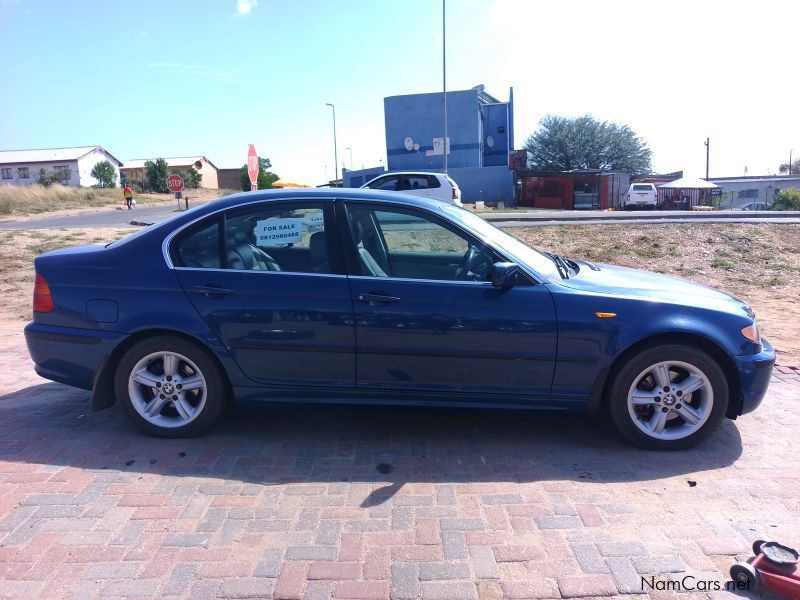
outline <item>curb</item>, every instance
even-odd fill
[[[626,222],[630,221],[677,220],[717,221],[730,219],[735,220],[755,220],[768,219],[774,221],[779,221],[785,219],[800,219],[800,211],[711,211],[705,212],[683,211],[645,211],[632,213],[615,211],[594,212],[583,214],[577,214],[573,211],[558,212],[554,211],[539,213],[475,213],[489,221],[511,221],[528,222],[551,221],[573,221],[578,223],[597,221],[615,221]]]

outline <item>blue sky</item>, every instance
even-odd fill
[[[357,168],[385,163],[383,96],[441,90],[441,2],[437,0],[302,0],[290,1],[252,0],[103,2],[98,1],[0,0],[0,150],[101,144],[121,159],[204,154],[221,167],[241,166],[251,141],[281,176],[316,183],[334,175],[331,113],[325,102],[335,102],[340,161]],[[489,92],[505,101],[510,85],[515,89],[517,146],[521,144],[544,114],[587,114],[631,125],[652,146],[655,168],[704,175],[706,136],[711,137],[711,176],[774,173],[793,147],[800,157],[796,25],[800,20],[800,2],[602,2],[511,0],[447,0],[448,89],[466,89],[482,82]]]

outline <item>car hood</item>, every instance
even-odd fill
[[[710,287],[679,278],[663,275],[648,271],[605,264],[588,264],[578,260],[580,267],[579,273],[571,278],[562,281],[561,285],[572,289],[656,302],[662,302],[715,310],[753,317],[752,310],[742,301],[726,293]]]

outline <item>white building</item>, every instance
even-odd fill
[[[88,187],[99,184],[97,180],[91,176],[91,172],[96,164],[105,160],[113,164],[119,183],[119,168],[123,164],[100,145],[84,147],[7,151],[0,151],[0,184],[11,185],[28,186],[38,183],[40,170],[44,168],[47,172],[58,172],[69,176],[60,182],[65,185]]]
[[[739,208],[747,203],[762,202],[770,205],[775,197],[781,190],[791,188],[800,188],[800,174],[772,176],[747,176],[715,178],[711,178],[707,180],[721,187],[721,208]]]

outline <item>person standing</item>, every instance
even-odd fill
[[[123,196],[128,209],[131,210],[132,206],[133,195],[132,190],[128,184],[126,183],[123,190]]]

